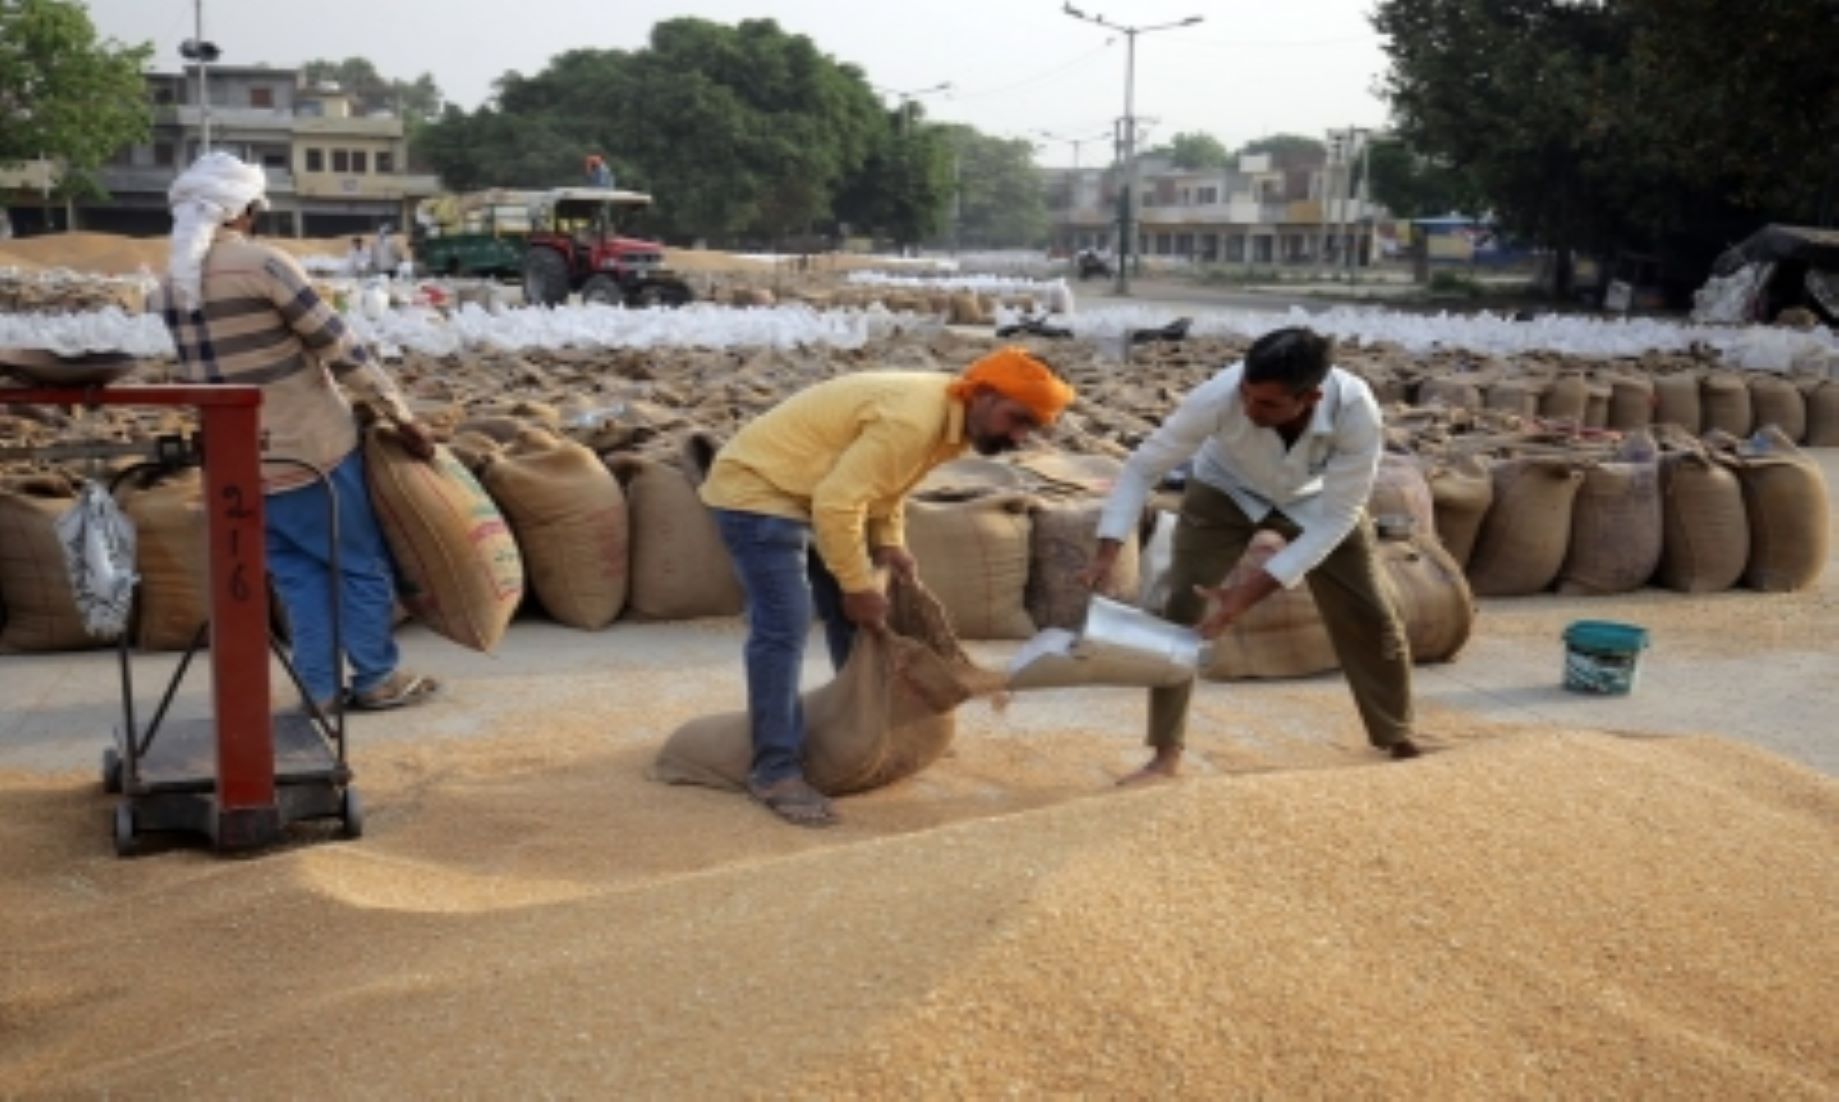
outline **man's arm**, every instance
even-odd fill
[[[1219,429],[1223,412],[1237,386],[1239,371],[1229,368],[1188,394],[1160,426],[1138,446],[1126,462],[1107,501],[1097,529],[1098,539],[1119,542],[1136,532],[1144,505],[1156,486],[1175,467],[1195,454],[1207,437]]]
[[[895,422],[870,422],[812,492],[813,535],[820,555],[845,593],[875,590],[874,570],[869,555],[868,509],[872,503],[898,495],[912,469],[923,460],[929,443],[919,434]],[[884,541],[888,533],[884,520],[879,534]]]
[[[322,362],[341,386],[386,418],[402,426],[414,421],[397,387],[334,310],[313,290],[303,270],[291,257],[276,251],[263,263],[270,297],[275,307],[306,348]]]
[[[1371,493],[1383,450],[1382,414],[1369,394],[1347,406],[1335,435],[1333,451],[1323,473],[1324,487],[1319,498],[1321,517],[1304,527],[1298,538],[1268,560],[1263,569],[1285,588],[1294,587],[1304,576],[1330,554],[1353,530]]]

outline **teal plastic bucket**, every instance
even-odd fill
[[[1563,685],[1569,691],[1605,695],[1626,695],[1634,690],[1641,652],[1648,647],[1649,639],[1646,628],[1617,622],[1587,620],[1574,622],[1565,629],[1563,636],[1566,648]]]

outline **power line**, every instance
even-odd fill
[[[977,91],[955,94],[947,97],[953,101],[982,98],[1025,88],[1060,75],[1100,54],[1111,46],[1115,40],[1107,39],[1103,44],[1092,50],[1088,51],[1069,61],[1037,75],[1009,85]]]

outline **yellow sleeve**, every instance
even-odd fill
[[[867,526],[868,544],[871,549],[905,546],[905,497],[894,499],[887,513],[878,516],[870,515]]]
[[[815,544],[824,563],[836,577],[843,592],[861,592],[876,588],[869,552],[869,507],[876,502],[897,498],[907,482],[909,473],[924,461],[928,442],[908,427],[886,422],[871,422],[813,490],[811,505]],[[878,546],[884,546],[890,520],[897,536],[901,534],[897,511],[875,523]]]

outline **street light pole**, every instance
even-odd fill
[[[198,89],[201,117],[201,154],[209,151],[211,144],[211,116],[208,98],[207,69],[208,63],[201,49],[198,61]],[[195,30],[195,41],[201,44],[205,42],[202,15],[203,0],[194,0]]]
[[[1066,15],[1125,35],[1127,40],[1124,147],[1126,186],[1120,212],[1119,264],[1116,276],[1115,294],[1129,295],[1129,266],[1138,253],[1135,227],[1140,177],[1136,154],[1136,138],[1137,122],[1134,109],[1134,61],[1137,36],[1161,30],[1190,26],[1204,21],[1199,15],[1168,23],[1145,26],[1130,26],[1114,23],[1101,16],[1088,15],[1067,1],[1062,9]]]
[[[908,133],[910,121],[910,105],[921,97],[948,91],[954,86],[949,81],[923,89],[906,92],[875,86],[877,91],[893,96],[899,101],[900,131],[904,138]]]

